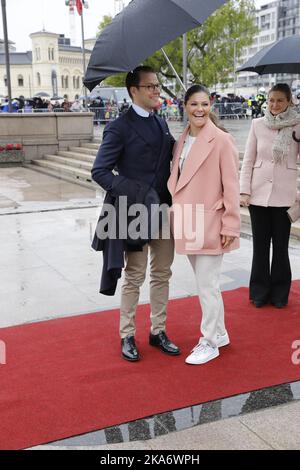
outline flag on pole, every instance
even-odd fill
[[[84,0],[76,0],[76,5],[78,13],[81,17],[82,14],[82,11]]]
[[[87,0],[76,0],[76,5],[78,13],[81,17],[82,13],[83,5],[86,8],[88,8],[88,4]]]

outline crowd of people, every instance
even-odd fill
[[[104,124],[115,119],[129,109],[130,104],[125,97],[122,103],[117,103],[113,100],[109,100],[99,97],[87,100],[86,107],[84,100],[76,97],[74,101],[69,101],[66,97],[63,99],[51,99],[47,97],[41,97],[25,98],[21,96],[12,100],[13,112],[54,112],[77,112],[88,110],[95,114],[94,124]],[[248,97],[232,94],[234,93],[222,94],[214,92],[210,95],[212,110],[220,119],[233,118],[256,118],[264,116],[267,108],[267,94],[265,88],[259,88],[257,95],[253,94]],[[183,121],[184,113],[184,98],[176,97],[166,97],[160,96],[155,112],[162,118],[169,121]],[[0,112],[8,112],[9,108],[8,97],[6,97],[0,105]],[[299,90],[293,97],[293,101],[299,110],[300,102],[300,95]]]
[[[20,95],[19,98],[13,98],[12,103],[13,112],[54,112],[69,112],[84,111],[84,107],[81,101],[77,97],[72,103],[66,98],[55,98],[51,99],[47,97],[36,96],[32,98],[26,98]],[[9,112],[9,106],[8,97],[6,97],[0,105],[0,112]]]

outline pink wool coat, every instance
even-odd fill
[[[173,199],[173,203],[170,213],[171,226],[175,241],[176,252],[182,254],[195,254],[218,255],[239,247],[240,222],[239,193],[238,166],[238,151],[231,136],[218,128],[209,120],[201,130],[191,148],[180,175],[179,168],[179,160],[189,128],[186,129],[174,147],[172,169],[168,183],[168,187]],[[221,244],[221,235],[225,235],[237,237],[235,241],[229,247],[224,250]]]
[[[275,164],[272,153],[272,148],[274,140],[278,133],[278,130],[273,130],[267,127],[264,118],[253,119],[247,143],[241,171],[240,186],[240,192],[246,194],[250,195],[250,204],[259,206],[288,207],[292,205],[295,201],[297,193],[297,161],[299,161],[300,145],[293,140],[291,144],[288,157],[284,164]],[[300,123],[294,127],[297,138],[300,138]]]

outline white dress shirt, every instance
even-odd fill
[[[137,114],[142,117],[149,117],[150,113],[141,107],[134,103],[133,102],[132,107]]]

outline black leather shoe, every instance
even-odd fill
[[[152,346],[157,347],[163,352],[170,355],[179,355],[181,352],[179,348],[169,340],[164,331],[162,331],[158,334],[154,336],[151,332],[149,338],[149,344]]]
[[[272,302],[272,305],[279,309],[284,308],[287,304],[288,303],[280,302]]]
[[[137,348],[135,342],[134,336],[128,336],[121,340],[121,346],[122,356],[124,359],[132,362],[137,361],[140,359],[139,353]]]
[[[256,308],[260,308],[267,304],[269,302],[261,301],[252,301]]]

